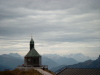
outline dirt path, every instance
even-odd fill
[[[38,69],[34,69],[40,72],[41,74],[46,75],[54,75],[41,69],[37,68]]]

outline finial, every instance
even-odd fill
[[[32,36],[31,34],[31,38],[32,40]]]
[[[31,41],[33,41],[33,37],[31,33]]]
[[[31,33],[31,35],[31,40],[33,37]]]

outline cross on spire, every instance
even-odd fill
[[[31,33],[31,40],[33,36],[32,35]]]
[[[30,51],[33,47],[34,49],[34,42],[31,34],[30,46]]]

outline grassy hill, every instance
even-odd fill
[[[36,70],[32,69],[27,71],[24,71],[17,69],[10,71],[0,71],[0,75],[43,75],[41,73]],[[53,75],[54,75],[56,74],[51,71],[46,69],[43,71],[46,71],[52,74]]]
[[[0,71],[0,75],[43,75],[37,71],[33,69],[32,69],[28,71],[22,71],[18,69],[14,69],[16,70],[8,71]]]

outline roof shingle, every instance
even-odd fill
[[[40,55],[33,47],[27,54],[25,57],[39,57]]]

